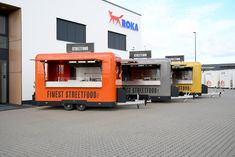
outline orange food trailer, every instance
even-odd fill
[[[145,102],[138,100],[133,101],[135,102],[128,102],[126,97],[126,93],[122,86],[122,76],[121,59],[115,56],[115,54],[106,52],[102,53],[97,53],[86,52],[82,53],[68,53],[38,54],[35,59],[35,101],[40,104],[47,105],[63,105],[65,110],[72,110],[75,106],[78,110],[83,111],[87,107],[113,107],[117,105],[123,105],[134,104],[138,106]]]

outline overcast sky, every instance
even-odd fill
[[[142,0],[138,1],[134,0],[109,0],[112,2],[142,14],[141,29],[142,31],[143,49],[150,49],[154,58],[159,58],[168,55],[185,55],[185,61],[194,61],[194,32],[197,32],[197,60],[205,64],[208,63],[235,63],[235,1],[231,0],[145,0],[147,1]]]

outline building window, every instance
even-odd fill
[[[7,49],[8,47],[8,39],[7,24],[7,17],[2,15],[0,15],[0,49]]]
[[[116,49],[121,50],[127,51],[126,50],[126,35],[121,34],[109,31],[108,32],[108,48]]]
[[[4,36],[1,36],[0,34],[0,48],[5,49],[9,48],[8,47],[8,38]]]
[[[67,41],[69,42],[82,43],[86,43],[86,25],[81,24],[65,20],[57,18],[57,40]]]
[[[6,18],[5,16],[0,16],[0,34],[2,34],[6,35],[7,34],[6,27],[6,21],[7,23]]]

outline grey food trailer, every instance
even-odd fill
[[[177,89],[173,88],[175,90],[172,90],[172,85],[171,87],[172,82],[171,69],[171,64],[169,59],[128,59],[126,60],[122,60],[121,65],[122,63],[122,83],[124,88],[126,89],[127,93],[129,99],[136,99],[136,95],[139,95],[139,98],[142,99],[149,100],[149,98],[152,102],[159,101],[165,101],[170,100],[172,95],[172,91],[176,91],[176,96],[177,94]]]

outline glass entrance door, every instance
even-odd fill
[[[7,101],[7,62],[3,60],[0,60],[0,103],[6,103]]]

